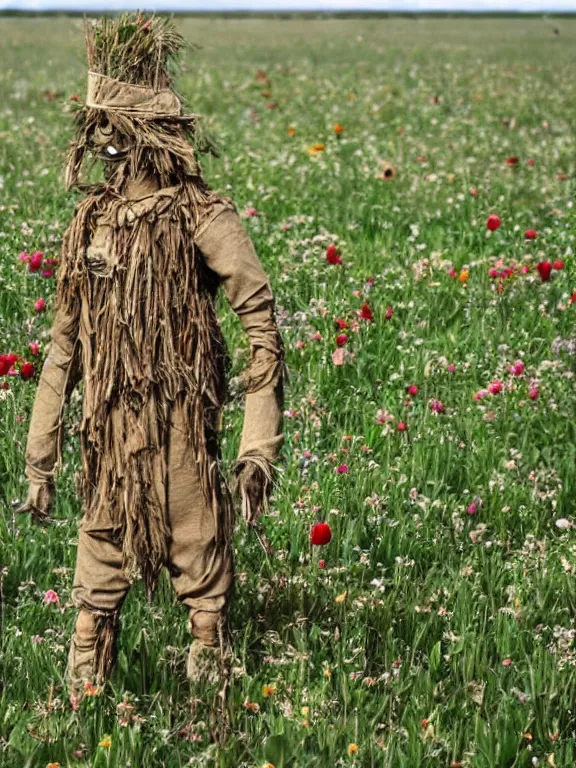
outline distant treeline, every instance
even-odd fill
[[[492,11],[488,12],[474,11],[467,12],[445,11],[417,11],[413,12],[401,11],[287,11],[283,12],[269,11],[223,11],[219,12],[209,11],[161,11],[157,15],[175,15],[183,17],[254,18],[267,18],[292,20],[300,18],[313,19],[321,19],[332,18],[340,19],[359,18],[403,18],[415,20],[426,17],[453,18],[574,18],[576,14],[576,9],[572,12],[563,11],[555,12],[546,11],[532,12]],[[98,11],[46,10],[39,11],[23,10],[0,10],[0,17],[74,16],[92,16],[115,15],[123,11]]]

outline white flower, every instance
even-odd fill
[[[561,530],[565,530],[571,527],[572,527],[573,523],[567,519],[563,518],[562,518],[555,521],[556,526]]]

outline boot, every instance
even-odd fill
[[[85,696],[98,695],[102,684],[110,677],[116,654],[116,640],[119,627],[118,612],[113,613],[93,612],[82,609],[78,617],[75,629],[72,635],[66,672],[66,678],[70,702],[74,711],[78,711]]]

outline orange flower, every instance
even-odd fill
[[[347,751],[349,756],[351,756],[357,753],[359,749],[358,745],[354,743],[352,743],[348,745]]]
[[[333,129],[334,131],[337,135],[341,135],[344,131],[344,127],[341,124],[337,123],[333,125]]]
[[[263,686],[263,695],[264,697],[268,697],[272,695],[277,692],[277,688],[276,684],[270,684],[272,685],[267,685]]]
[[[46,768],[61,768],[61,764],[58,762],[52,762],[48,764]]]
[[[296,129],[292,126],[291,125],[288,129],[288,135],[291,137],[295,136],[296,132]]]
[[[325,145],[321,143],[317,143],[308,148],[308,153],[312,156],[316,155],[323,152],[325,149]]]
[[[470,274],[469,270],[465,269],[459,273],[459,278],[458,278],[461,283],[466,283],[469,278]]]
[[[99,696],[103,690],[101,688],[94,685],[91,682],[87,681],[84,684],[84,691],[86,696],[89,697]]]
[[[108,749],[110,748],[112,743],[111,741],[111,737],[110,736],[106,736],[99,742],[99,746]]]

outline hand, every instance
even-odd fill
[[[34,523],[47,523],[50,519],[49,513],[53,503],[54,497],[54,487],[52,483],[44,483],[38,484],[34,483],[30,483],[26,500],[15,510],[17,514],[30,514]]]
[[[247,525],[254,526],[264,510],[268,505],[272,487],[272,474],[267,462],[261,459],[255,460],[246,459],[238,462],[235,489],[242,499],[242,512],[243,518]]]

